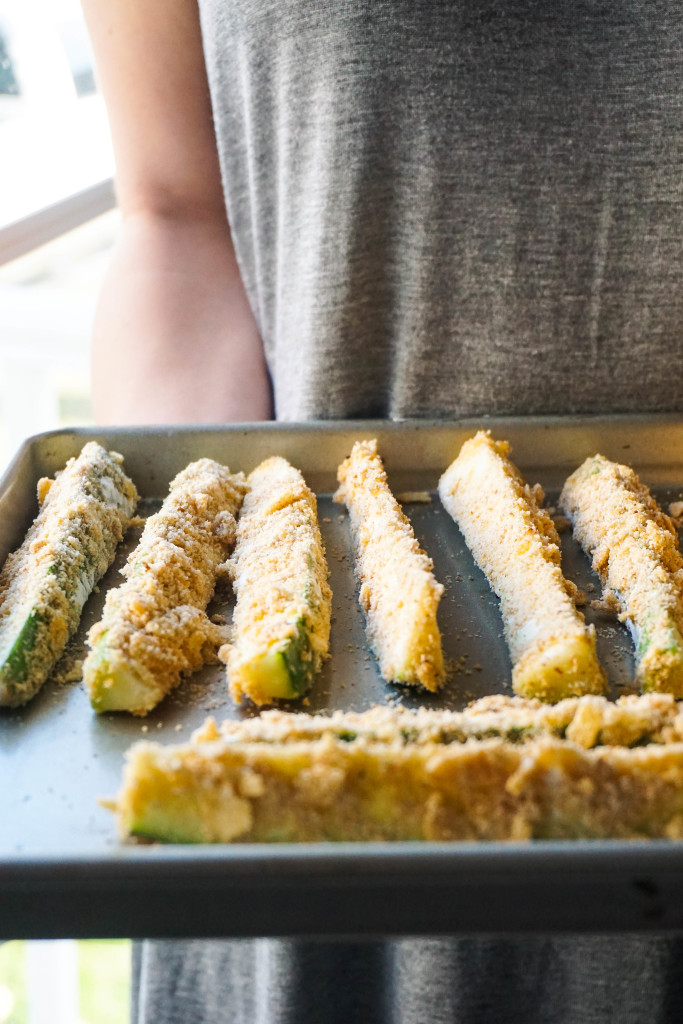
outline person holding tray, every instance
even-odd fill
[[[389,418],[672,411],[682,408],[677,370],[683,314],[683,193],[680,186],[682,23],[677,3],[548,3],[324,0],[164,0],[84,0],[114,137],[122,231],[95,320],[93,391],[98,422],[121,424],[385,417]],[[135,1023],[396,1021],[413,1024],[462,1021],[668,1022],[683,1012],[679,937],[617,936],[430,938],[341,944],[267,940],[146,944],[136,950]]]

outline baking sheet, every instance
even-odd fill
[[[679,928],[683,922],[683,847],[672,842],[306,844],[263,847],[244,844],[215,847],[122,846],[116,837],[113,818],[97,801],[117,791],[125,749],[138,738],[181,741],[210,714],[219,719],[253,713],[230,702],[222,666],[209,666],[191,678],[144,720],[121,715],[95,716],[79,683],[49,681],[36,699],[23,709],[0,712],[0,936],[106,935],[415,934],[483,931],[651,928]],[[594,451],[633,465],[665,505],[683,493],[683,422],[674,417],[469,421],[458,423],[353,423],[55,432],[28,441],[0,484],[0,554],[16,546],[37,510],[34,487],[39,476],[52,474],[91,437],[120,452],[143,497],[143,513],[157,508],[175,472],[204,455],[247,471],[268,455],[281,454],[300,467],[319,498],[319,515],[330,566],[333,603],[332,654],[308,699],[310,712],[340,707],[358,710],[383,702],[458,708],[490,692],[511,692],[509,663],[496,600],[435,493],[430,504],[405,505],[421,544],[434,560],[436,574],[446,588],[439,615],[446,658],[453,668],[445,688],[436,696],[383,683],[365,640],[363,618],[357,605],[346,511],[331,501],[336,467],[357,439],[377,436],[394,491],[435,490],[438,478],[468,436],[484,425],[513,444],[513,457],[530,482],[541,482],[552,501],[567,474]],[[587,609],[587,618],[596,624],[600,657],[609,674],[611,696],[629,691],[633,665],[627,631],[609,615]],[[84,632],[98,618],[107,588],[119,582],[118,570],[136,537],[132,535],[87,607],[71,656],[80,657]],[[566,532],[563,536],[564,572],[584,589],[598,585],[586,559]],[[230,615],[230,595],[223,595],[213,609]]]

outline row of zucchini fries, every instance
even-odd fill
[[[281,458],[270,458],[247,477],[206,458],[193,463],[176,476],[159,511],[146,520],[141,538],[122,571],[126,581],[107,595],[102,618],[88,633],[89,653],[83,665],[83,679],[94,710],[146,714],[187,675],[220,652],[228,662],[232,692],[238,700],[243,694],[258,704],[305,693],[328,650],[331,599],[326,562],[316,516],[316,501],[299,472]],[[117,546],[132,520],[138,497],[132,481],[122,472],[122,457],[92,442],[52,481],[39,482],[40,512],[20,548],[9,556],[0,576],[0,705],[19,706],[33,697],[48,677],[78,625],[85,601],[113,560]],[[237,598],[233,643],[206,613],[222,569],[232,577]]]
[[[456,520],[468,544],[500,600],[505,632],[513,663],[513,689],[520,695],[554,701],[573,695],[603,693],[606,679],[596,657],[594,627],[586,625],[574,602],[578,595],[576,587],[562,576],[558,533],[549,513],[540,506],[545,497],[540,486],[529,487],[508,457],[508,445],[482,431],[464,444],[459,455],[442,477],[438,488],[442,502]],[[676,523],[664,513],[631,468],[597,455],[586,460],[565,482],[558,506],[572,523],[574,535],[592,561],[603,587],[603,599],[627,625],[635,642],[636,680],[644,691],[661,691],[683,698],[683,559],[679,551]]]
[[[184,677],[219,652],[227,664],[232,696],[261,705],[306,694],[329,651],[331,593],[315,498],[299,471],[279,456],[261,463],[248,478],[206,458],[193,463],[175,477],[161,509],[147,519],[140,541],[122,571],[126,582],[109,592],[101,621],[91,629],[83,676],[95,710],[147,713]],[[439,494],[498,598],[512,663],[514,692],[553,702],[572,696],[605,692],[605,676],[596,656],[595,632],[576,608],[577,588],[562,575],[558,534],[539,486],[529,487],[508,457],[509,446],[482,431],[466,442],[439,482]],[[77,626],[85,600],[109,565],[134,513],[138,494],[116,455],[91,442],[54,480],[39,481],[40,512],[21,547],[9,556],[0,576],[0,703],[15,706],[29,701],[46,679]],[[558,501],[603,583],[603,601],[613,606],[634,636],[637,679],[643,689],[683,695],[683,565],[674,524],[631,470],[598,455],[585,461],[567,480]],[[361,441],[339,468],[336,500],[348,506],[359,592],[370,641],[385,680],[438,689],[445,675],[437,612],[443,589],[390,487],[375,441]],[[205,614],[220,574],[229,574],[237,598],[231,638]]]

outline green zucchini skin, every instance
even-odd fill
[[[45,655],[49,655],[50,648],[47,642],[46,617],[38,608],[32,608],[28,613],[14,634],[9,640],[9,649],[0,668],[0,688],[10,696],[16,698],[20,696],[25,686],[25,681],[31,669],[35,672],[38,666],[38,652],[43,651]],[[16,701],[9,700],[5,702],[11,705]],[[15,703],[22,703],[20,699]]]
[[[293,696],[298,697],[306,693],[312,684],[314,673],[314,661],[310,637],[304,619],[298,619],[296,625],[296,633],[288,642],[280,654],[286,668]]]
[[[134,484],[123,472],[121,457],[90,441],[77,458],[70,460],[54,481],[40,481],[39,492],[44,498],[40,511],[20,548],[9,555],[0,574],[0,706],[15,707],[24,704],[34,697],[49,675],[79,623],[83,607],[94,586],[108,568],[133,515],[138,497]]]

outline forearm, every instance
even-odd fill
[[[225,221],[164,215],[145,212],[130,212],[124,219],[122,232],[100,299],[94,327],[92,367],[93,402],[96,421],[103,424],[248,421],[272,417],[270,384],[258,330],[246,297]]]
[[[116,184],[124,226],[96,313],[92,367],[94,412],[102,424],[245,421],[269,418],[272,414],[270,385],[260,338],[237,266],[225,211],[196,0],[164,0],[162,18],[156,0],[82,0],[98,62],[98,74],[108,108],[117,167]]]

